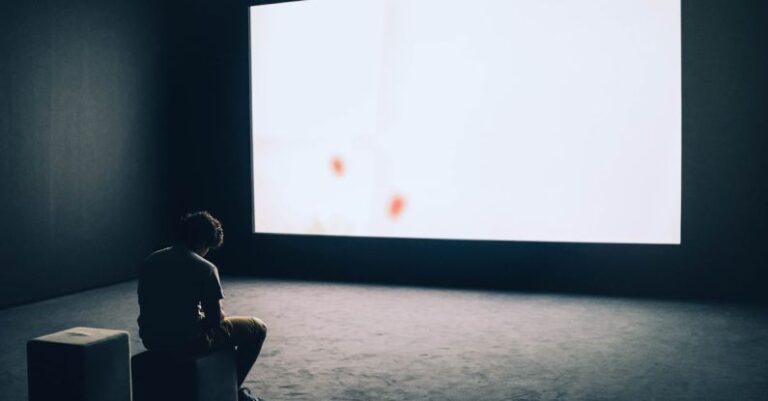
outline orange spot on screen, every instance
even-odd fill
[[[403,212],[405,205],[405,199],[400,195],[393,195],[389,203],[389,214],[390,218],[395,219],[399,217]]]
[[[331,161],[331,168],[334,174],[339,177],[343,175],[344,173],[345,167],[343,159],[342,158],[337,156],[338,157],[333,157]]]

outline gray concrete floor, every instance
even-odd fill
[[[695,400],[768,400],[768,314],[765,309],[747,306],[603,298],[597,297],[463,291],[271,281],[225,278],[225,309],[229,315],[257,315],[266,321],[270,332],[262,354],[248,381],[254,392],[271,400]],[[133,354],[144,349],[137,337],[135,281],[0,311],[0,400],[26,400],[25,340],[76,325],[130,330]]]

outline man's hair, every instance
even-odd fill
[[[207,211],[198,211],[200,212],[189,213],[183,216],[180,220],[178,232],[179,238],[190,249],[195,250],[207,247],[211,249],[217,249],[223,244],[223,231],[221,223]]]

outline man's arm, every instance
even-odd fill
[[[215,266],[211,265],[208,271],[204,282],[201,303],[204,316],[203,324],[207,328],[216,327],[221,323],[225,316],[222,305],[223,293],[221,286],[221,282],[219,277],[218,270]]]
[[[216,301],[206,302],[201,304],[203,310],[204,316],[203,325],[207,328],[215,327],[219,325],[223,320],[225,316],[222,304],[222,300],[218,300]]]

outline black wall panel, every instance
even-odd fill
[[[165,156],[164,12],[153,1],[103,0],[42,1],[8,0],[0,3],[0,206],[0,306],[13,304],[75,291],[131,278],[135,275],[136,264],[162,237],[167,194],[164,184],[166,171]]]

